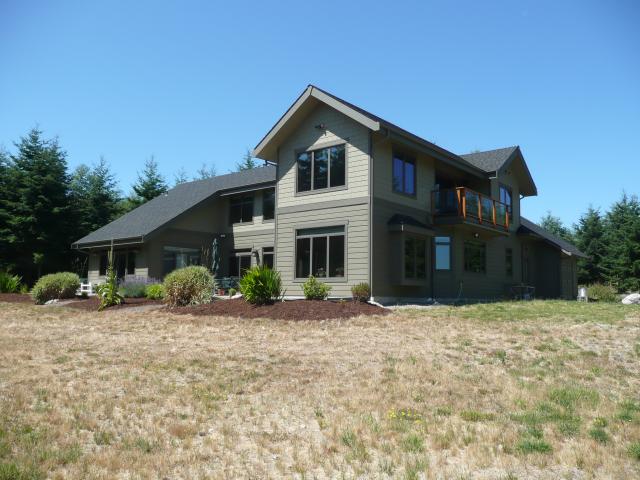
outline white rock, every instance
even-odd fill
[[[235,295],[231,296],[231,299],[236,299],[241,298],[244,296],[240,293],[236,293]]]
[[[628,305],[635,304],[640,304],[640,293],[632,293],[624,298],[623,300],[622,298],[622,304]]]

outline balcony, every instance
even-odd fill
[[[459,187],[451,189],[440,189],[432,192],[432,203],[434,211],[434,224],[461,223],[467,223],[480,225],[493,229],[505,231],[509,231],[510,217],[507,205],[475,191],[465,187]]]

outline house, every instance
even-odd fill
[[[218,237],[222,247],[222,275],[236,277],[249,266],[264,262],[280,271],[287,297],[302,296],[301,285],[311,274],[332,285],[332,296],[349,298],[352,285],[369,282],[374,300],[393,301],[424,299],[489,299],[510,296],[518,285],[534,286],[536,297],[576,298],[576,258],[585,256],[574,246],[521,217],[521,201],[538,192],[519,146],[459,156],[310,84],[255,147],[253,155],[268,162],[265,167],[182,184],[72,244],[89,254],[89,281],[101,282],[107,269],[107,250],[113,246],[118,276],[134,275],[160,278],[173,269],[193,263],[206,262],[212,240]]]

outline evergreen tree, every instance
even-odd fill
[[[146,161],[142,173],[139,172],[137,182],[132,186],[134,195],[130,196],[129,201],[134,208],[166,192],[168,187],[164,178],[158,171],[158,165],[153,156]]]
[[[17,153],[11,157],[11,165],[9,169],[6,208],[10,215],[8,219],[9,235],[5,234],[0,240],[15,265],[15,270],[29,282],[35,280],[36,274],[60,270],[68,267],[70,256],[70,243],[75,239],[76,231],[73,227],[73,213],[67,170],[66,155],[59,146],[57,140],[46,140],[42,138],[42,132],[34,128],[16,144]]]
[[[10,196],[10,187],[9,178],[12,166],[10,160],[9,155],[0,149],[0,271],[12,266],[10,265],[10,249],[8,239],[10,234],[9,221],[11,214],[7,207]]]
[[[540,226],[555,235],[565,240],[569,241],[573,241],[573,236],[571,230],[564,225],[559,217],[555,216],[548,210],[547,213],[540,221]]]
[[[189,180],[187,173],[184,167],[180,167],[180,168],[176,174],[174,174],[174,186],[176,186],[180,184],[188,182]]]
[[[242,161],[236,164],[237,170],[238,171],[242,171],[252,169],[257,167],[255,159],[251,156],[251,153],[248,149],[246,153],[244,156]]]
[[[578,283],[583,284],[599,283],[604,281],[603,272],[603,260],[606,254],[606,247],[604,239],[604,230],[603,219],[599,210],[589,207],[586,213],[581,216],[575,228],[575,239],[577,247],[589,257],[578,260]]]
[[[606,254],[604,258],[603,265],[606,279],[622,291],[640,290],[640,203],[637,197],[623,194],[622,198],[612,206],[605,218],[605,234]]]
[[[212,165],[208,165],[204,162],[201,167],[197,171],[194,180],[198,180],[207,179],[214,177],[218,174],[216,170],[215,165],[211,164]]]

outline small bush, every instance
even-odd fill
[[[370,287],[368,283],[364,282],[353,286],[351,289],[352,297],[355,302],[367,302],[371,296]]]
[[[598,283],[587,286],[587,292],[589,299],[602,302],[616,302],[618,299],[616,290],[613,286]]]
[[[12,275],[6,271],[0,271],[0,293],[16,293],[20,292],[22,287],[21,283],[22,279],[19,275]]]
[[[38,280],[32,290],[31,294],[36,304],[43,304],[50,300],[56,299],[73,298],[80,285],[80,281],[77,274],[69,272],[62,272],[58,273],[45,275]]]
[[[141,298],[145,297],[147,285],[144,281],[135,279],[131,280],[125,280],[120,283],[118,290],[119,294],[126,298]]]
[[[319,281],[311,274],[306,282],[302,285],[303,292],[307,300],[326,300],[332,288],[332,287],[324,283]]]
[[[229,296],[232,297],[237,294],[237,290],[234,288],[230,288],[229,291]]]
[[[210,272],[204,266],[189,266],[173,271],[166,276],[164,281],[165,299],[170,306],[182,306],[208,303],[212,300],[214,285],[214,279]]]
[[[156,300],[160,300],[164,299],[165,295],[165,290],[163,284],[153,284],[147,286],[145,294],[148,299]]]
[[[279,272],[271,269],[267,266],[255,266],[248,270],[242,278],[239,283],[240,290],[246,300],[250,303],[258,305],[273,303],[273,301],[281,297],[282,293],[281,278]]]

